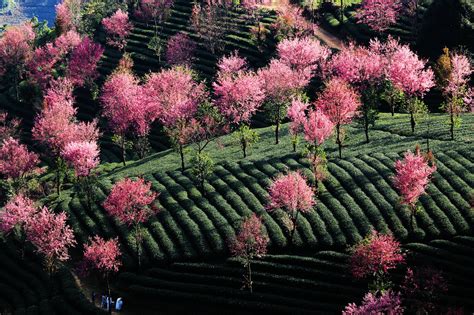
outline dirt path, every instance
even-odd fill
[[[331,33],[322,28],[318,26],[314,31],[316,36],[325,44],[329,47],[334,49],[341,50],[344,44],[342,40]]]

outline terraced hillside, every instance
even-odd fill
[[[241,283],[242,265],[234,259],[218,262],[194,262],[174,263],[169,266],[149,269],[142,274],[122,273],[119,279],[119,287],[129,292],[137,304],[147,300],[157,301],[150,311],[157,310],[167,313],[178,310],[185,312],[190,310],[184,307],[176,309],[176,305],[193,305],[193,312],[217,314],[219,308],[232,313],[261,311],[274,313],[323,314],[339,314],[345,304],[362,299],[367,283],[353,281],[350,276],[348,262],[349,257],[346,253],[333,251],[321,251],[312,253],[305,257],[293,255],[270,255],[261,260],[253,261],[254,294],[239,290]],[[451,306],[464,306],[466,311],[474,307],[472,296],[474,292],[471,281],[474,271],[470,264],[473,260],[474,250],[474,237],[455,237],[449,240],[433,240],[427,244],[419,243],[407,243],[404,248],[411,251],[408,259],[422,261],[424,266],[435,265],[442,270],[444,276],[449,282],[449,292],[441,297],[441,304]],[[395,277],[402,277],[401,272],[397,272]]]
[[[19,252],[19,247],[15,246],[10,242],[6,242],[0,238],[0,313],[7,314],[103,314],[100,310],[95,308],[84,296],[77,286],[72,276],[68,270],[63,267],[52,279],[45,273],[40,262],[22,258]]]

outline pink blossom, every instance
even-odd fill
[[[15,118],[9,118],[9,114],[6,112],[0,110],[0,141],[4,142],[3,141],[11,137],[14,138],[18,138],[20,133],[20,129],[21,119]]]
[[[263,103],[265,96],[262,83],[258,76],[252,72],[239,72],[233,77],[227,76],[219,77],[217,81],[213,83],[214,93],[216,97],[214,103],[225,118],[230,122],[235,124],[239,124],[243,122],[248,122],[252,116]]]
[[[270,239],[263,232],[263,225],[261,219],[254,213],[249,217],[244,219],[238,233],[235,238],[230,244],[230,250],[232,255],[235,256],[245,258],[250,260],[256,257],[261,257],[265,255],[267,251],[267,247]]]
[[[356,18],[358,19],[358,23],[362,23],[366,24],[371,28],[376,31],[381,32],[385,30],[391,25],[395,23],[398,17],[401,10],[401,0],[363,0],[361,4],[361,8],[357,11]]]
[[[2,211],[0,211],[0,229],[3,233],[8,234],[16,227],[24,228],[27,223],[30,219],[34,215],[36,211],[36,207],[33,201],[27,197],[20,194],[13,197],[4,207]]]
[[[295,135],[302,131],[303,126],[306,120],[306,115],[305,111],[308,109],[309,105],[308,103],[304,102],[300,99],[294,99],[291,104],[287,112],[287,117],[291,120],[290,125],[290,133],[294,135]]]
[[[311,211],[315,203],[313,192],[307,183],[306,178],[301,175],[300,172],[291,172],[286,175],[281,175],[274,180],[269,189],[270,198],[270,202],[268,209],[282,208],[291,213],[302,212],[307,212]]]
[[[448,84],[446,88],[446,92],[450,94],[455,94],[460,92],[464,88],[468,85],[471,75],[474,71],[469,60],[465,55],[459,54],[455,54],[451,56],[451,72],[448,80]]]
[[[147,19],[152,19],[158,22],[162,22],[164,18],[168,15],[170,10],[174,3],[174,0],[141,0],[139,10],[136,12],[137,16]]]
[[[61,34],[72,30],[76,30],[80,21],[81,0],[64,0],[55,6],[56,12],[56,25]]]
[[[233,53],[227,56],[223,56],[217,63],[218,71],[217,78],[221,78],[229,76],[235,76],[244,71],[248,71],[248,64],[246,59],[239,56],[237,51],[234,51]]]
[[[395,162],[395,168],[396,174],[394,178],[394,185],[402,196],[402,203],[414,207],[419,198],[424,192],[429,183],[431,176],[436,170],[436,165],[429,166],[428,162],[425,157],[420,154],[414,154],[409,151],[405,153],[403,160],[399,160]]]
[[[96,142],[86,141],[75,141],[67,144],[64,148],[61,153],[62,157],[74,168],[76,176],[89,176],[91,170],[98,166],[99,162],[99,150]]]
[[[344,315],[376,315],[380,314],[393,315],[400,315],[404,313],[404,310],[401,303],[400,293],[388,290],[378,295],[368,292],[364,297],[361,305],[357,306],[354,302],[347,305],[345,309],[342,313]]]
[[[196,45],[192,39],[186,34],[182,32],[179,32],[171,37],[168,41],[166,51],[166,60],[169,65],[180,65],[191,66],[193,60],[193,56],[196,49]]]
[[[46,207],[42,207],[35,215],[28,220],[26,227],[27,240],[31,242],[36,248],[37,252],[46,257],[47,264],[49,269],[51,269],[56,261],[65,261],[69,259],[68,247],[73,247],[76,243],[72,229],[66,224],[67,216],[65,212],[61,212],[57,214],[51,211]]]
[[[4,140],[0,148],[0,174],[8,178],[14,179],[21,178],[26,174],[34,172],[38,170],[37,168],[39,161],[38,155],[32,152],[29,152],[26,146],[19,143],[19,141],[10,137],[10,138]]]
[[[108,36],[107,43],[112,46],[116,47],[119,49],[123,49],[126,44],[126,38],[130,33],[133,27],[132,23],[129,20],[128,12],[125,12],[119,9],[110,17],[102,19],[102,24]]]
[[[168,128],[175,128],[179,122],[188,121],[194,116],[197,111],[198,107],[207,97],[207,93],[203,84],[194,81],[191,71],[176,67],[171,69],[163,70],[159,73],[152,74],[147,78],[147,82],[145,86],[145,93],[148,106],[154,109],[155,113],[158,113],[158,118],[162,124]]]
[[[114,185],[106,200],[104,201],[103,206],[108,213],[113,216],[118,218],[122,222],[130,226],[131,225],[146,222],[153,213],[154,213],[148,206],[154,201],[158,194],[150,190],[151,183],[147,183],[141,178],[134,181],[128,178],[125,178]]]
[[[313,144],[320,145],[332,134],[334,127],[334,123],[320,110],[310,111],[307,121],[306,119],[303,124],[304,128],[305,140]]]
[[[297,37],[293,39],[285,39],[277,45],[277,52],[280,60],[287,65],[298,72],[311,73],[319,67],[323,62],[329,58],[331,52],[329,48],[321,44],[318,40],[308,37]]]
[[[84,37],[79,45],[73,50],[68,66],[67,74],[72,83],[76,86],[83,86],[84,84],[93,82],[99,75],[97,68],[98,63],[105,49],[100,45],[94,42],[88,37]]]
[[[102,238],[98,236],[93,236],[95,237],[89,239],[90,244],[84,244],[84,261],[87,267],[95,269],[102,273],[117,272],[122,264],[120,260],[121,253],[120,251],[118,238],[113,239],[106,241]]]
[[[341,125],[350,123],[353,117],[357,115],[357,110],[361,104],[359,95],[343,80],[338,78],[334,78],[327,83],[325,89],[319,96],[316,102],[316,107],[324,112],[331,120],[336,125]]]
[[[404,263],[405,257],[401,251],[400,244],[392,235],[388,235],[380,234],[376,231],[372,231],[372,234],[358,244],[351,248],[351,270],[354,277],[360,279],[370,276],[378,276],[381,274],[385,274],[389,271],[397,267],[397,265]]]

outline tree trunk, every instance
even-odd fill
[[[275,144],[279,144],[279,136],[280,120],[280,108],[278,105],[277,112],[276,124],[275,133]]]
[[[122,158],[121,156],[122,160],[123,166],[126,166],[126,159],[125,142],[125,136],[123,136],[125,135],[121,136],[121,148]]]
[[[391,106],[391,115],[393,118],[395,111],[395,105],[391,104],[390,108]]]
[[[294,143],[292,144],[293,146],[293,152],[296,152],[296,140],[292,142]]]
[[[412,133],[416,132],[415,131],[416,122],[414,118],[414,114],[411,110],[410,115],[410,120]]]
[[[248,259],[247,266],[247,274],[248,280],[247,278],[248,284],[248,285],[251,295],[253,292],[252,273],[251,268],[251,263],[250,259]]]
[[[111,313],[112,308],[111,301],[111,293],[109,281],[109,274],[110,273],[106,272],[106,279],[107,291],[108,295],[107,295],[109,300],[107,301],[106,305],[108,304],[109,306],[108,310],[110,315]]]
[[[299,211],[296,211],[296,214],[293,220],[292,221],[293,225],[290,237],[290,246],[293,246],[293,241],[294,235],[296,231],[297,225],[297,221],[299,213]]]
[[[139,270],[141,266],[141,254],[140,245],[141,237],[138,224],[137,226],[136,224],[135,230],[136,248],[137,254],[138,266]]]
[[[367,112],[364,116],[364,128],[366,139],[366,143],[369,143],[370,142],[369,135],[369,123],[368,116]]]
[[[243,157],[246,158],[247,154],[246,150],[247,148],[247,141],[245,140],[243,135],[241,135],[241,142],[243,153]]]
[[[337,137],[336,140],[337,145],[338,143],[339,158],[342,158],[342,142],[340,138],[340,124],[337,124],[336,127],[336,135]]]
[[[454,129],[455,125],[453,109],[451,107],[450,120],[450,130],[451,140],[454,140]]]
[[[182,144],[179,144],[179,151],[181,162],[181,169],[184,173],[185,168],[184,153],[184,149]]]

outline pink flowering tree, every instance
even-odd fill
[[[370,292],[365,295],[360,305],[356,305],[355,303],[351,303],[345,307],[342,313],[344,315],[355,315],[378,314],[401,315],[404,313],[404,309],[402,306],[400,293],[388,290],[383,292],[377,293],[372,293]]]
[[[116,218],[121,222],[133,228],[136,245],[137,257],[139,267],[141,264],[141,257],[142,229],[141,225],[149,220],[152,215],[155,214],[156,210],[152,205],[158,194],[150,190],[152,184],[146,182],[141,178],[134,180],[127,178],[125,178],[114,185],[106,200],[103,202],[103,206],[108,213],[110,215]]]
[[[46,207],[42,207],[36,214],[27,221],[26,230],[27,240],[33,244],[37,252],[44,257],[46,269],[50,275],[55,271],[59,263],[67,261],[70,257],[68,251],[70,247],[74,247],[76,243],[72,228],[66,223],[67,217],[66,212],[61,212],[56,214]]]
[[[0,212],[0,230],[3,234],[7,235],[13,232],[14,233],[22,238],[26,237],[25,232],[26,226],[31,217],[33,217],[37,210],[37,208],[33,201],[27,197],[21,194],[18,194],[8,201],[8,202]]]
[[[315,192],[317,192],[319,182],[323,180],[327,177],[327,160],[326,155],[322,146],[325,140],[329,138],[333,132],[334,128],[334,124],[329,117],[320,110],[313,110],[309,112],[307,119],[303,123],[304,137],[308,144],[307,147],[308,157],[309,157],[315,179]]]
[[[39,159],[38,155],[28,150],[26,146],[22,144],[17,140],[10,137],[2,142],[0,149],[0,174],[5,177],[13,183],[13,187],[16,192],[20,192],[25,186],[28,180],[31,176],[39,173],[40,171],[38,167]]]
[[[75,86],[83,86],[86,84],[90,86],[94,85],[94,81],[99,75],[97,69],[98,63],[102,56],[104,49],[100,44],[95,43],[88,37],[84,37],[80,43],[75,48],[72,53],[68,65],[67,76]]]
[[[258,136],[248,125],[252,116],[263,103],[265,96],[264,88],[260,79],[255,73],[248,70],[245,60],[235,55],[228,57],[224,57],[219,61],[218,66],[219,70],[217,76],[216,82],[213,83],[214,95],[215,95],[214,104],[228,123],[238,130],[237,135],[243,152],[243,156],[247,157],[247,150],[250,145],[257,141]]]
[[[393,183],[395,187],[401,195],[401,204],[405,205],[409,208],[411,216],[411,225],[414,229],[414,216],[418,210],[416,205],[420,196],[425,193],[425,191],[430,181],[432,175],[436,170],[436,165],[430,165],[430,161],[417,150],[415,154],[409,151],[406,152],[403,160],[397,160],[395,163],[395,171],[396,173],[393,179]]]
[[[198,110],[200,105],[206,101],[207,97],[207,92],[204,84],[196,82],[193,77],[192,71],[187,68],[174,67],[148,76],[147,81],[144,87],[147,103],[150,108],[154,108],[158,115],[158,119],[163,125],[167,134],[171,139],[175,150],[179,153],[181,161],[181,169],[185,170],[184,146],[190,142],[186,132],[190,125]]]
[[[132,23],[129,20],[128,12],[125,12],[119,9],[111,16],[102,20],[102,24],[104,28],[107,35],[107,43],[112,46],[117,48],[122,51],[126,45],[126,39],[130,33],[133,27]]]
[[[3,142],[3,141],[8,139],[9,138],[15,138],[15,139],[19,138],[21,131],[20,129],[21,119],[15,118],[10,118],[8,113],[0,110],[0,141]]]
[[[420,267],[415,269],[411,268],[407,268],[406,274],[401,285],[401,290],[405,298],[410,301],[407,311],[419,314],[426,313],[424,314],[436,313],[439,306],[438,303],[442,294],[448,292],[448,283],[441,272],[431,267]]]
[[[385,78],[386,57],[377,49],[370,47],[357,46],[351,42],[350,44],[334,55],[327,65],[327,70],[335,76],[344,80],[352,85],[358,92],[361,96],[361,104],[359,110],[360,114],[357,120],[363,125],[366,137],[366,142],[370,142],[369,135],[369,127],[374,126],[378,115],[378,101],[381,90],[384,86]]]
[[[289,108],[288,107],[287,116],[290,120],[289,132],[292,138],[293,152],[296,152],[296,149],[299,142],[299,136],[303,131],[304,122],[306,121],[306,111],[308,111],[310,104],[306,102],[301,100],[300,98],[293,99]]]
[[[322,110],[329,118],[335,126],[336,132],[336,142],[338,145],[339,153],[339,157],[342,158],[342,146],[344,138],[342,126],[351,122],[354,117],[358,114],[358,110],[361,104],[359,94],[343,80],[338,78],[334,78],[327,83],[325,89],[319,96],[316,102],[316,107]]]
[[[25,66],[32,57],[33,47],[35,36],[31,23],[25,23],[18,26],[13,26],[7,27],[5,31],[0,38],[0,76],[4,76],[9,78],[13,84],[15,91],[15,96],[18,101],[19,98],[19,93],[18,86],[21,79],[22,79],[25,72]]]
[[[80,27],[81,17],[81,8],[82,0],[63,0],[55,6],[56,14],[56,19],[55,23],[59,34],[62,34],[72,30],[76,30]]]
[[[381,234],[373,230],[372,233],[359,243],[353,246],[350,250],[351,254],[350,260],[352,276],[357,279],[363,279],[368,278],[373,280],[371,287],[377,291],[383,291],[390,287],[388,275],[389,271],[395,269],[399,265],[405,263],[405,256],[401,249],[400,244],[392,235],[387,235]]]
[[[84,245],[84,257],[81,266],[86,273],[91,270],[94,270],[101,274],[106,280],[107,290],[109,297],[110,295],[110,290],[109,277],[111,273],[117,273],[122,264],[120,259],[121,255],[118,238],[112,239],[107,241],[98,236],[89,239],[89,243]]]
[[[402,0],[362,0],[361,6],[357,12],[356,17],[359,23],[367,24],[370,28],[378,32],[383,32],[390,26],[395,23],[401,12],[402,8]]]
[[[229,245],[231,254],[236,257],[242,259],[244,267],[247,269],[247,274],[244,278],[244,287],[249,289],[251,294],[253,291],[253,283],[252,278],[251,263],[253,259],[263,257],[267,252],[267,247],[269,242],[269,238],[264,232],[264,228],[261,219],[254,213],[249,217],[244,219],[241,225],[239,232]]]
[[[166,49],[166,61],[169,65],[173,66],[178,65],[186,66],[190,67],[192,64],[194,56],[193,56],[196,49],[196,45],[192,39],[186,34],[182,32],[179,32],[171,37],[168,41]]]
[[[89,141],[96,142],[99,136],[99,132],[97,128],[97,120],[89,123],[83,122],[78,122],[76,118],[77,109],[73,107],[74,102],[72,82],[66,79],[54,81],[51,88],[46,91],[43,109],[37,116],[32,130],[33,138],[48,148],[48,155],[55,161],[56,175],[56,186],[58,194],[60,193],[61,184],[65,171],[65,163],[61,156],[61,152],[68,143],[78,141]]]
[[[191,26],[194,32],[209,51],[214,54],[223,50],[225,46],[224,40],[229,27],[226,18],[228,14],[227,6],[225,5],[214,4],[200,5],[199,3],[195,3],[192,10],[191,21]]]
[[[68,143],[62,150],[61,153],[62,158],[66,161],[67,164],[73,168],[81,191],[85,196],[89,210],[91,210],[94,193],[93,189],[94,187],[94,177],[92,171],[100,164],[98,142],[90,141],[76,141]]]
[[[414,132],[418,116],[427,112],[427,107],[421,100],[425,93],[429,91],[434,85],[434,74],[432,70],[426,67],[427,61],[421,59],[412,51],[408,45],[403,45],[397,44],[387,56],[388,60],[387,70],[387,75],[388,79],[395,88],[403,92],[407,100],[405,103],[406,110],[410,115],[411,130]]]
[[[474,71],[471,65],[471,63],[468,57],[461,54],[455,53],[449,55],[449,65],[448,72],[444,81],[446,83],[441,86],[446,101],[442,107],[450,116],[449,120],[451,139],[454,139],[454,133],[455,127],[459,127],[461,123],[460,114],[472,105],[472,97],[474,92],[473,88],[469,86],[469,83],[471,75]]]
[[[287,214],[291,222],[291,225],[289,229],[290,244],[293,244],[293,239],[297,226],[297,220],[300,212],[305,213],[309,212],[312,210],[315,203],[313,192],[306,179],[300,172],[291,172],[286,175],[280,175],[275,179],[269,188],[269,204],[267,208],[269,211],[279,208],[283,209]]]

